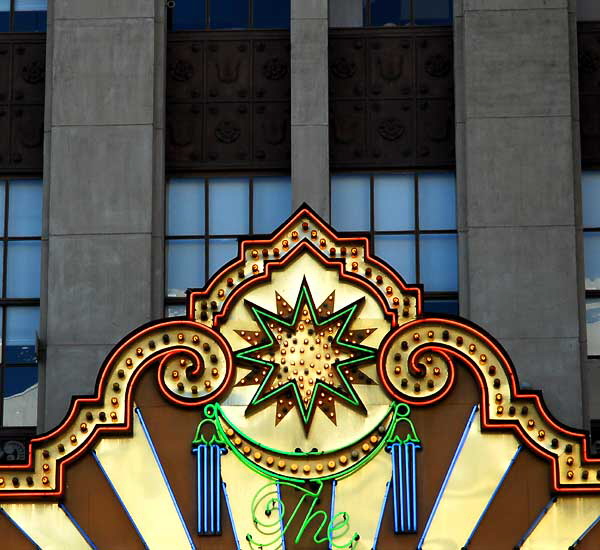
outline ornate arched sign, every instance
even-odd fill
[[[514,367],[502,346],[482,329],[462,318],[423,314],[422,287],[406,285],[399,275],[372,254],[367,236],[339,235],[305,206],[269,238],[241,240],[238,258],[222,268],[204,289],[188,292],[186,318],[164,319],[139,328],[116,346],[100,369],[95,396],[75,398],[65,419],[58,428],[31,440],[26,464],[0,467],[0,531],[10,547],[75,548],[402,548],[599,548],[600,531],[595,528],[600,512],[600,460],[591,458],[585,433],[561,425],[550,416],[539,393],[520,389]]]

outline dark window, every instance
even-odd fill
[[[175,0],[174,7],[170,9],[170,30],[233,29],[246,29],[250,28],[271,29],[285,29],[290,27],[290,0]]]
[[[47,0],[0,0],[0,32],[45,32],[47,23]]]
[[[200,288],[223,265],[238,256],[238,238],[251,234],[266,234],[271,232],[291,214],[291,185],[289,176],[272,176],[267,177],[230,177],[170,179],[167,189],[166,250],[166,291],[168,316],[183,315],[185,311],[184,299],[186,288]]]
[[[377,26],[420,25],[452,25],[452,0],[363,0],[364,20],[365,26]]]
[[[584,242],[585,276],[586,308],[587,339],[588,355],[593,356],[600,356],[600,208],[600,171],[583,171],[582,178],[583,238]]]
[[[374,246],[374,252],[392,267],[409,283],[421,282],[425,287],[426,311],[442,313],[458,313],[458,269],[455,178],[454,173],[444,172],[420,173],[366,174],[342,174],[331,176],[331,223],[338,231],[364,231],[370,233]]]
[[[42,182],[38,180],[0,180],[0,224],[2,235],[0,242],[1,265],[0,328],[2,341],[0,375],[3,399],[1,403],[3,427],[31,427],[37,425],[38,369],[36,351],[36,337],[39,325],[42,199]]]

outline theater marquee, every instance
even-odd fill
[[[465,319],[423,313],[423,288],[405,284],[399,275],[372,254],[368,237],[338,233],[304,207],[269,238],[241,241],[238,258],[222,268],[205,289],[189,291],[186,318],[165,319],[142,326],[116,346],[100,369],[95,396],[74,399],[67,416],[58,428],[30,441],[28,463],[0,468],[0,538],[5,548],[140,548],[263,549],[292,548],[553,549],[600,548],[600,460],[590,458],[586,434],[559,424],[550,416],[539,393],[521,390],[511,360],[492,336]]]

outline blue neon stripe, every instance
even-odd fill
[[[162,465],[148,430],[146,426],[140,409],[136,407],[135,410],[139,420],[147,442],[150,448],[168,491],[183,528],[188,540],[191,549],[195,549],[192,539],[172,489]]]
[[[410,507],[411,505],[411,499],[409,481],[408,449],[406,445],[403,445],[404,464],[404,468],[406,493],[406,505],[405,509],[407,529],[410,532],[412,529],[412,515]]]
[[[0,513],[6,517],[10,523],[16,527],[25,537],[25,538],[29,540],[36,550],[42,550],[40,546],[36,544],[34,540],[30,536],[15,520],[13,520],[11,516],[0,506]]]
[[[376,550],[379,536],[381,529],[382,523],[387,502],[389,495],[390,488],[391,482],[387,482],[386,485],[383,501],[376,530],[374,537],[374,542],[372,550]]]
[[[598,516],[591,524],[573,543],[569,548],[576,548],[583,540],[587,535],[600,521],[600,516]]]
[[[472,409],[465,428],[458,445],[443,482],[435,501],[431,512],[416,550],[421,550],[436,513],[438,507],[457,461],[463,448],[473,421],[478,410],[479,406],[475,405]]]
[[[226,483],[222,481],[222,488],[228,512],[236,546],[236,550],[241,550],[233,516],[231,510],[228,493],[227,492]]]
[[[283,514],[281,513],[281,509],[278,503],[278,510],[280,519],[281,539],[281,550],[286,550],[285,535],[284,537],[283,528],[284,530]],[[279,501],[281,502],[281,494],[280,485],[281,484],[277,483],[277,493]],[[332,500],[332,512],[333,510],[333,498]]]
[[[61,502],[57,504],[59,507],[73,524],[84,539],[93,550],[97,550],[96,546],[91,539],[79,524],[74,517],[67,508],[64,503]]]
[[[524,543],[546,514],[552,505],[556,502],[557,498],[555,495],[550,500],[544,507],[534,521],[525,534],[517,544],[515,547],[516,550],[520,549]]]
[[[397,445],[395,450],[397,454],[397,467],[398,469],[397,482],[399,486],[400,512],[400,520],[401,532],[405,532],[405,517],[406,513],[405,508],[405,485],[403,476],[404,466],[402,453],[399,445]]]
[[[392,468],[393,466],[392,475],[393,495],[394,517],[394,532],[397,533],[399,532],[398,521],[398,481],[398,462],[396,450],[397,444],[393,444],[392,447]]]
[[[330,519],[332,523],[333,519],[335,511],[335,500],[337,484],[337,480],[333,480],[332,485],[331,500],[330,515]],[[328,535],[328,540],[329,538],[328,546],[328,550],[332,550],[333,546],[332,548],[331,532],[329,530]]]
[[[479,517],[477,521],[464,546],[465,548],[470,544],[472,539],[479,527],[483,519],[503,484],[506,478],[519,455],[522,449],[521,444],[517,449],[505,471],[500,480],[489,499],[485,507]]]
[[[144,547],[149,550],[149,548],[141,533],[120,496],[114,485],[111,480],[107,473],[103,467],[100,460],[97,456],[95,451],[92,451],[92,455],[94,458],[99,468],[106,479],[108,483],[131,523],[134,529],[138,535]]]
[[[203,505],[201,497],[201,459],[200,448],[198,445],[193,451],[196,455],[196,467],[197,489],[197,531],[200,535],[202,530],[201,521]]]
[[[207,467],[207,448],[204,444],[202,447],[203,461],[203,500],[204,504],[203,523],[203,532],[206,533],[208,532],[208,494]]]
[[[416,453],[417,447],[412,443],[407,443],[410,445],[412,465],[412,498],[413,500],[411,505],[413,514],[413,529],[416,533],[417,529],[417,497],[416,478],[417,474],[416,469]]]

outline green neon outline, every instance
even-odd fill
[[[341,371],[342,368],[359,362],[371,361],[376,359],[377,350],[369,347],[342,342],[340,339],[345,332],[355,313],[365,300],[362,298],[345,307],[323,322],[319,322],[313,301],[306,280],[304,276],[296,302],[295,308],[291,322],[287,322],[274,314],[250,302],[246,301],[262,329],[269,339],[267,344],[249,347],[234,353],[234,358],[270,367],[269,372],[264,378],[248,407],[254,407],[292,388],[295,396],[303,423],[305,427],[310,424],[314,413],[314,409],[319,388],[323,388],[354,407],[365,408],[357,393]],[[295,381],[290,381],[264,395],[260,395],[277,367],[276,363],[247,356],[251,353],[256,353],[274,345],[276,341],[265,319],[270,319],[278,324],[291,329],[295,326],[304,301],[309,309],[315,329],[327,326],[341,317],[345,317],[344,323],[337,332],[334,341],[341,347],[350,348],[363,356],[333,363],[344,386],[350,395],[350,398],[331,386],[319,380],[316,381],[309,405],[305,408]]]
[[[256,542],[251,533],[246,534],[246,539],[249,543],[251,548],[265,548],[276,544],[280,545],[289,527],[293,522],[305,499],[311,499],[311,503],[303,521],[294,540],[295,545],[299,543],[307,528],[315,518],[321,518],[321,522],[315,530],[312,539],[315,544],[321,544],[328,541],[332,548],[348,548],[352,549],[360,537],[357,532],[353,533],[349,542],[342,545],[333,542],[347,534],[350,529],[350,515],[345,512],[338,512],[331,519],[325,510],[313,511],[322,492],[324,485],[323,480],[316,480],[317,488],[314,492],[305,487],[303,483],[279,482],[275,480],[271,480],[257,491],[252,500],[251,509],[253,522],[257,529],[265,536],[275,535],[275,539],[270,542]],[[303,493],[289,518],[285,519],[285,503],[279,497],[277,485],[285,485],[299,490]],[[278,514],[273,522],[265,522],[258,519],[256,512],[266,497],[265,514],[268,518],[272,511],[278,509]],[[327,524],[327,531],[326,536],[319,536]],[[341,523],[336,523],[336,519],[340,516],[344,516]],[[259,528],[273,529],[269,532],[264,532]],[[342,530],[344,531],[335,536],[334,532]],[[270,493],[277,496],[269,498]],[[273,485],[274,490],[268,492]],[[284,528],[280,527],[283,522]],[[266,494],[261,494],[267,490]]]
[[[205,406],[204,411],[206,418],[198,425],[193,445],[201,444],[207,441],[200,432],[201,426],[211,422],[215,428],[216,434],[212,439],[225,445],[239,459],[248,467],[266,479],[290,481],[294,483],[302,483],[312,481],[327,481],[333,479],[344,479],[369,462],[385,447],[393,443],[404,444],[410,442],[420,444],[421,441],[416,432],[413,422],[409,417],[410,413],[410,408],[406,403],[392,403],[384,419],[393,414],[386,432],[378,444],[370,453],[342,472],[329,474],[325,476],[309,477],[301,479],[270,471],[250,460],[236,447],[226,435],[219,417],[230,426],[236,426],[227,417],[218,403]],[[335,453],[352,446],[364,438],[364,435],[348,445],[325,452],[321,451],[315,452],[310,451],[297,453],[297,452],[282,451],[263,445],[236,428],[237,433],[254,446],[270,453],[301,458],[310,456],[312,457]],[[399,422],[405,422],[409,424],[410,430],[405,439],[394,434]],[[404,413],[398,410],[401,406],[407,408]]]

